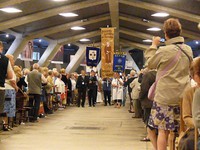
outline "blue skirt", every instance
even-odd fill
[[[4,108],[4,112],[8,114],[6,115],[9,117],[15,117],[16,111],[16,91],[13,89],[6,89],[5,92],[5,99]]]

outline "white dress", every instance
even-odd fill
[[[118,79],[113,78],[112,83],[112,99],[115,100],[122,100],[123,98],[123,85],[120,84],[120,82],[123,83],[123,81],[120,77],[119,82]],[[113,87],[113,85],[117,85],[119,87]]]

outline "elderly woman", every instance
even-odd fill
[[[190,87],[186,89],[183,96],[182,109],[182,116],[184,123],[184,128],[180,135],[184,135],[182,136],[180,136],[179,150],[191,150],[195,149],[194,146],[194,124],[192,116],[192,109],[194,93],[198,93],[199,92],[195,92],[199,89],[200,83],[200,74],[198,73],[200,70],[200,58],[198,58],[194,60],[191,66],[191,75],[194,80],[197,84],[196,86]],[[199,102],[199,98],[198,96],[198,100]]]
[[[189,69],[192,58],[193,57],[191,48],[188,45],[184,44],[184,38],[180,36],[181,32],[181,25],[177,19],[170,18],[164,22],[164,30],[166,42],[165,41],[166,46],[158,47],[160,43],[160,37],[154,37],[152,44],[149,49],[145,51],[145,56],[147,60],[147,64],[149,69],[157,69],[156,80],[156,87],[154,100],[149,121],[149,126],[153,128],[158,129],[158,139],[152,138],[151,137],[151,141],[155,149],[162,150],[166,150],[167,146],[167,141],[170,130],[173,132],[178,130],[179,125],[178,121],[180,114],[180,109],[179,105],[184,90],[190,81],[189,74]]]
[[[193,68],[192,72],[194,80],[197,82],[197,88],[194,94],[193,99],[192,113],[194,124],[196,128],[200,129],[200,99],[199,101],[200,95],[200,87],[199,89],[200,85],[200,58],[197,58],[193,64],[192,67]],[[198,149],[200,149],[200,139],[199,137],[198,145]]]

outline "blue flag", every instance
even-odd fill
[[[115,72],[124,72],[125,68],[126,59],[126,55],[114,54],[113,70]]]
[[[100,54],[100,48],[92,47],[86,47],[86,62],[87,66],[97,66],[99,62]]]

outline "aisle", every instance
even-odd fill
[[[0,133],[0,150],[144,150],[148,150],[152,149],[150,143],[140,142],[140,140],[145,134],[145,129],[143,124],[140,119],[132,119],[130,114],[128,113],[127,108],[120,108],[122,109],[113,108],[113,106],[109,106],[105,107],[99,104],[96,108],[91,108],[86,106],[85,108],[69,107],[65,110],[61,111],[58,111],[54,114],[47,117],[48,118],[40,119],[40,123],[29,123],[25,125],[22,125],[10,132],[6,132]]]

